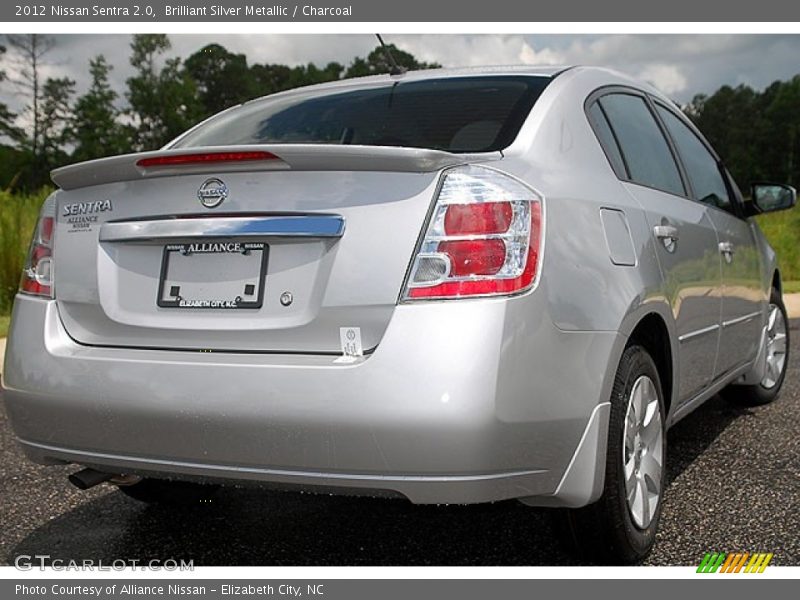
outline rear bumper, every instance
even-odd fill
[[[339,364],[330,356],[205,353],[87,347],[76,344],[63,330],[55,303],[19,295],[15,307],[4,372],[5,401],[12,426],[27,455],[38,462],[68,461],[114,472],[221,480],[255,480],[289,486],[318,486],[400,494],[417,503],[465,503],[521,498],[530,503],[578,505],[594,500],[602,487],[602,472],[610,362],[623,343],[617,333],[560,332],[545,317],[518,323],[524,299],[399,305],[378,349],[356,364]]]

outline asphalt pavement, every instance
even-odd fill
[[[0,563],[13,563],[18,555],[49,555],[51,559],[82,560],[193,560],[195,565],[565,565],[579,564],[558,542],[548,511],[510,502],[470,506],[416,506],[401,500],[369,499],[269,491],[250,488],[225,488],[209,503],[179,510],[141,504],[104,485],[82,493],[66,482],[74,467],[43,467],[28,462],[15,444],[0,396]],[[646,564],[659,565],[696,565],[707,551],[775,552],[772,565],[800,565],[800,321],[792,321],[792,358],[781,398],[770,406],[749,409],[732,406],[717,396],[673,428],[668,435],[668,485],[658,543]]]

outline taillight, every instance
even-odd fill
[[[44,204],[34,232],[25,266],[22,275],[20,285],[20,292],[28,294],[53,298],[54,294],[53,283],[53,243],[55,228],[55,201],[51,196]]]
[[[445,174],[427,230],[412,265],[404,294],[405,299],[434,299],[515,294],[529,289],[535,281],[540,262],[542,235],[542,199],[532,190],[513,178],[493,169],[474,166],[464,166],[448,170]]]

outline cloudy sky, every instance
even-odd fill
[[[777,79],[786,79],[800,73],[800,35],[498,35],[390,35],[385,38],[425,61],[436,61],[447,67],[507,64],[566,64],[603,65],[619,69],[649,81],[679,102],[686,102],[698,93],[711,93],[723,84],[747,84],[760,89]],[[356,56],[365,56],[377,43],[372,35],[198,35],[172,34],[172,55],[185,57],[213,41],[235,52],[246,54],[250,62],[265,62],[295,65],[311,62],[321,65],[331,61],[347,64]],[[128,62],[130,35],[55,35],[56,46],[48,57],[50,63],[45,70],[46,76],[68,76],[76,80],[79,93],[87,87],[87,62],[93,55],[102,54],[115,66],[112,76],[114,86],[121,92],[131,71]],[[17,109],[21,101],[8,81],[0,84],[0,100]],[[13,72],[12,59],[7,56],[0,68]]]

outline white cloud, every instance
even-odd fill
[[[563,54],[550,48],[544,48],[538,51],[523,40],[521,49],[518,56],[518,61],[525,64],[538,65],[562,65],[567,63]]]
[[[639,78],[654,85],[659,90],[668,95],[674,95],[686,91],[687,87],[687,79],[676,65],[666,64],[651,64],[644,68],[638,75]]]
[[[524,62],[522,54],[527,43],[521,35],[471,35],[467,36],[451,35],[433,36],[407,35],[405,36],[391,36],[389,41],[410,52],[418,58],[426,62],[436,62],[445,66],[458,67],[488,65],[509,65]]]

